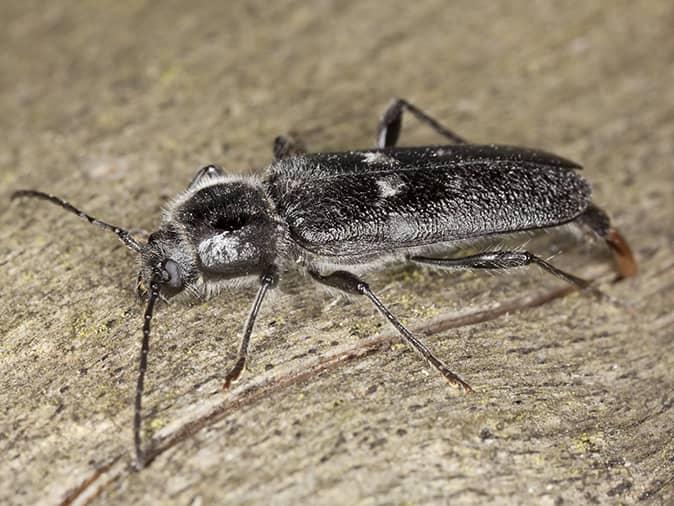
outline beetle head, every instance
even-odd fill
[[[139,276],[139,294],[143,293],[145,288],[150,286],[151,281],[154,277],[159,285],[162,296],[169,299],[186,289],[193,288],[199,277],[198,262],[195,250],[188,238],[184,237],[175,226],[168,225],[150,234],[147,244],[141,249],[141,268]]]

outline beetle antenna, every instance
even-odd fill
[[[154,306],[160,295],[159,282],[161,278],[159,272],[155,272],[151,280],[148,301],[144,315],[142,344],[139,359],[139,365],[135,400],[133,430],[134,444],[137,469],[142,469],[146,463],[144,454],[141,443],[141,417],[142,397],[144,386],[144,380],[149,350],[149,342]]]
[[[19,198],[28,197],[36,198],[48,201],[55,204],[72,213],[86,220],[90,223],[115,233],[125,244],[129,248],[139,253],[143,250],[141,244],[133,237],[129,231],[114,225],[102,221],[82,211],[59,197],[39,191],[31,190],[20,190],[14,192],[11,196],[12,200]]]

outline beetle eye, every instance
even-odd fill
[[[181,288],[183,283],[181,278],[179,266],[174,260],[169,259],[164,262],[163,270],[166,276],[165,282],[170,286],[174,288]]]

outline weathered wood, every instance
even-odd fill
[[[673,217],[674,157],[674,5],[670,2],[450,2],[431,0],[412,2],[227,2],[157,3],[5,2],[0,13],[0,130],[0,279],[0,504],[72,503],[279,504],[542,504],[674,503]],[[582,275],[597,277],[615,302],[574,294],[561,297],[562,285],[535,269],[497,276],[447,273],[400,267],[370,276],[370,284],[477,392],[462,396],[398,342],[370,308],[357,302],[337,302],[295,274],[263,313],[253,340],[251,368],[227,395],[218,389],[236,354],[239,331],[254,293],[243,288],[203,304],[160,307],[150,355],[145,420],[154,445],[152,465],[137,474],[130,469],[132,407],[142,309],[134,300],[135,261],[118,241],[41,202],[8,203],[11,190],[27,187],[51,191],[112,222],[149,230],[156,224],[162,203],[183,188],[199,166],[216,161],[234,172],[268,164],[274,136],[293,130],[315,151],[371,146],[379,114],[393,95],[409,98],[472,140],[536,146],[582,162],[600,203],[631,242],[641,266],[639,278],[612,285],[602,245],[589,249],[548,236],[529,245],[545,256],[564,250],[553,262]],[[408,119],[402,134],[406,144],[436,142],[433,134]]]

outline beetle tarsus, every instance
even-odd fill
[[[140,451],[140,452],[136,451],[135,459],[133,465],[134,470],[138,471],[142,470],[145,466],[146,465],[144,452]]]
[[[231,386],[231,385],[237,381],[244,370],[246,361],[246,356],[242,356],[238,358],[236,363],[230,370],[226,375],[222,386],[223,390],[228,390]]]

